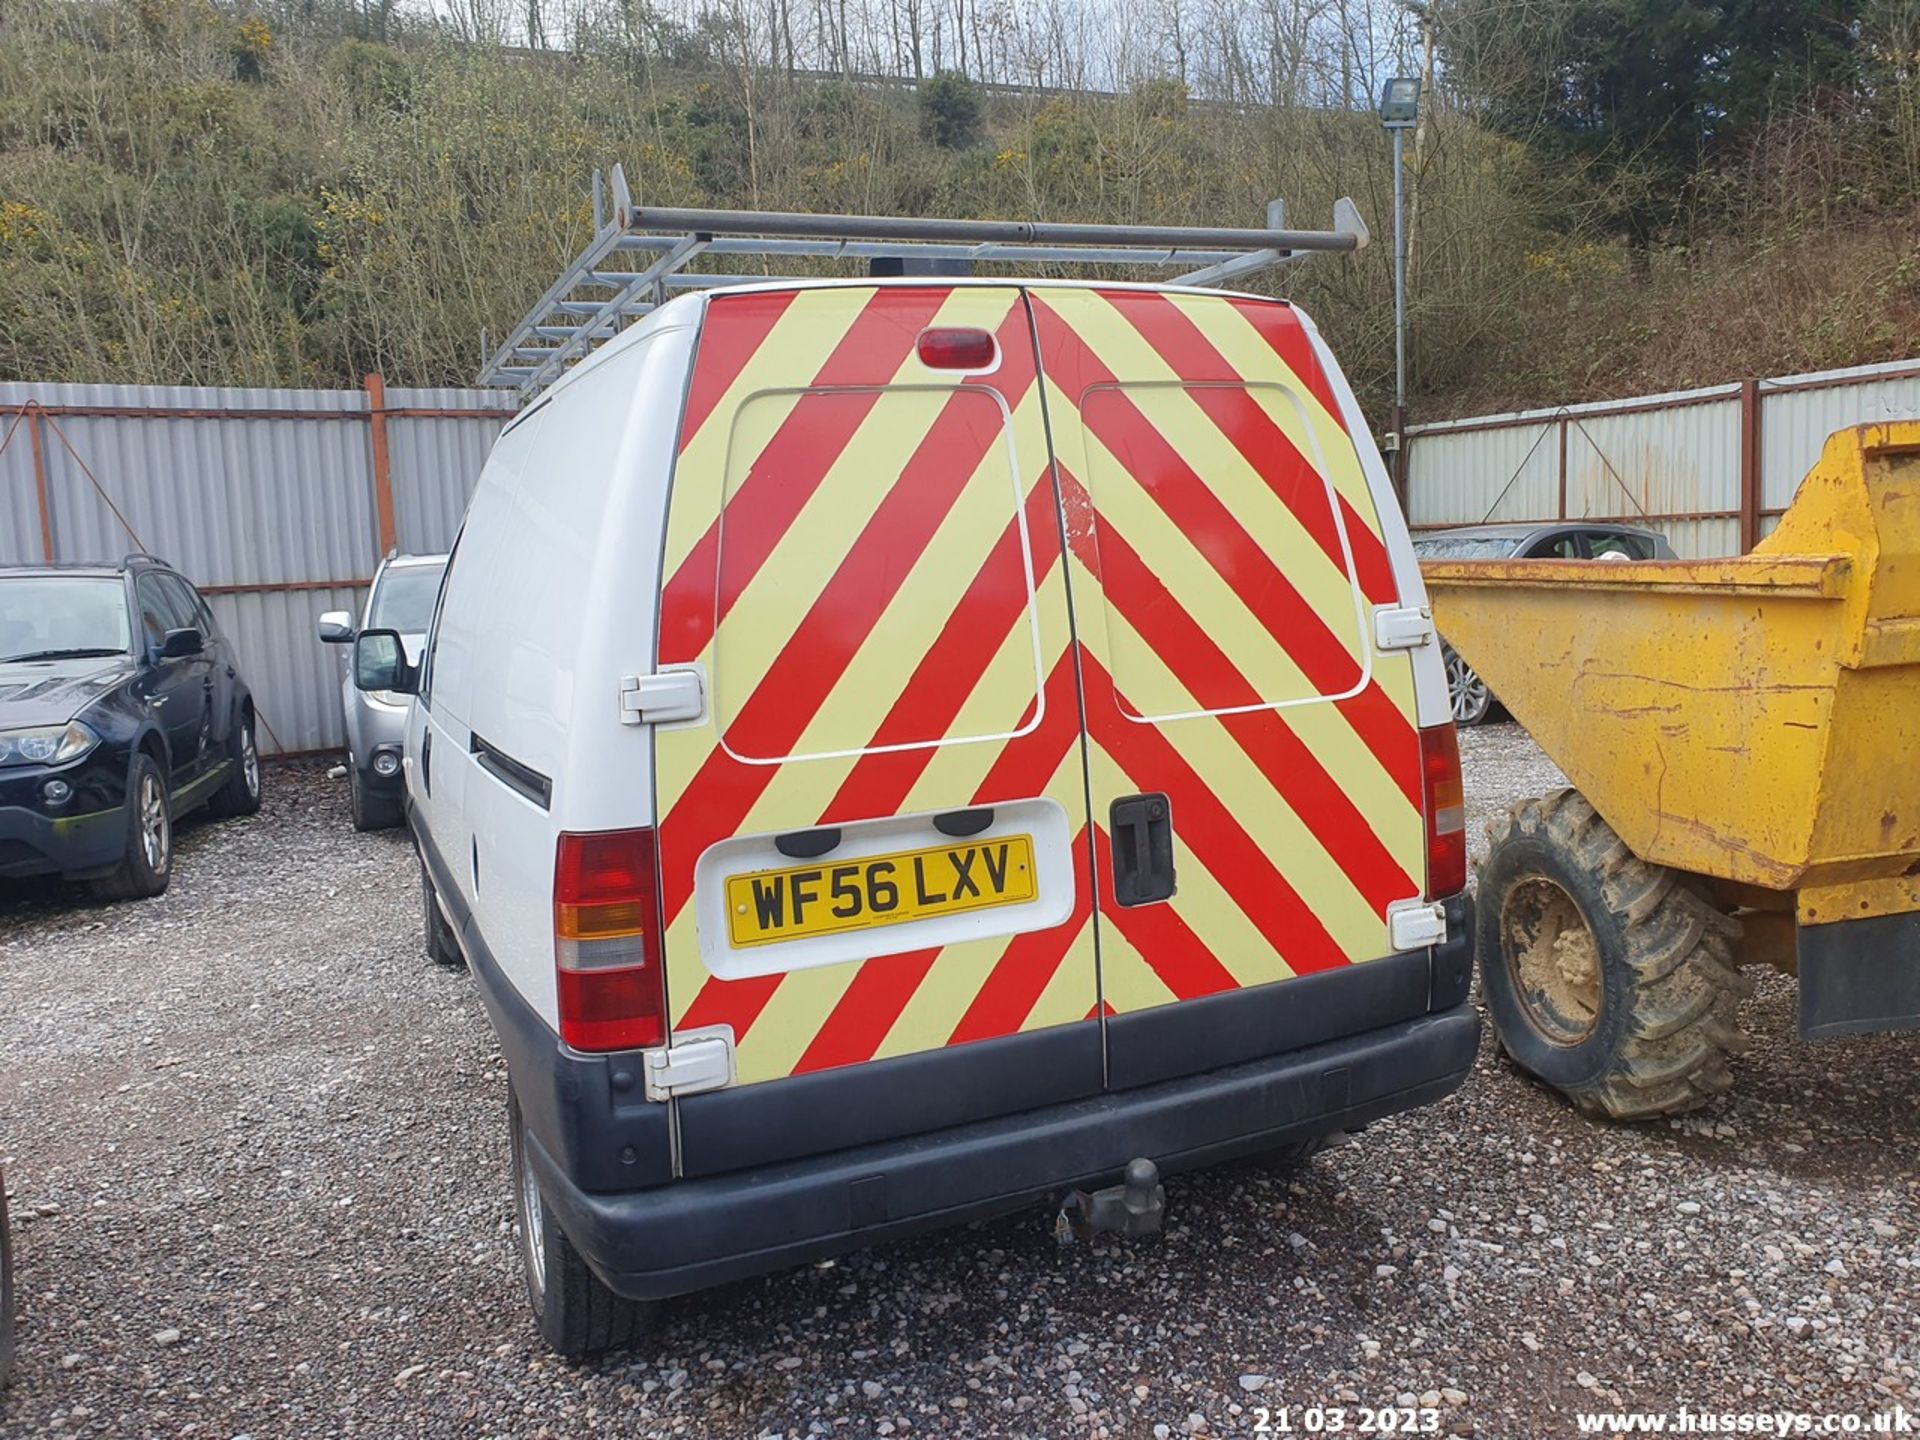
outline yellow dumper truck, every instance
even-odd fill
[[[1920,1027],[1920,421],[1861,426],[1834,434],[1774,532],[1743,558],[1599,564],[1550,560],[1434,562],[1423,567],[1437,626],[1571,781],[1573,788],[1521,803],[1494,821],[1478,887],[1480,969],[1488,1008],[1504,1046],[1517,1063],[1591,1112],[1627,1119],[1692,1109],[1732,1084],[1727,1058],[1744,1048],[1737,1007],[1749,989],[1740,967],[1765,962],[1799,977],[1799,1029],[1806,1038]]]

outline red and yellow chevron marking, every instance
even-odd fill
[[[1362,605],[1392,601],[1395,588],[1363,474],[1302,328],[1284,304],[1143,292],[1060,289],[1032,295],[1069,536],[1070,572],[1082,659],[1094,818],[1101,821],[1117,796],[1165,791],[1174,817],[1178,893],[1167,905],[1101,908],[1102,1004],[1115,1014],[1386,954],[1385,905],[1419,892],[1424,844],[1410,668],[1404,656],[1371,656]],[[1273,707],[1276,702],[1351,691],[1350,698]]]
[[[1076,1019],[1097,1003],[1090,867],[1076,866],[1077,914],[1056,929],[729,982],[710,976],[701,961],[690,901],[694,863],[709,845],[726,838],[1047,795],[1083,827],[1086,804],[1061,542],[1027,308],[1017,288],[854,287],[714,299],[691,384],[669,520],[660,643],[663,663],[704,663],[712,684],[714,724],[655,736],[669,999],[676,1027],[732,1024],[744,1083]],[[928,325],[987,327],[999,336],[1002,362],[993,375],[960,379],[921,367],[914,342]]]
[[[1373,657],[1357,606],[1394,597],[1371,498],[1306,335],[1284,305],[1141,293],[894,285],[724,296],[711,301],[687,401],[666,544],[659,659],[707,668],[714,720],[655,735],[669,999],[676,1028],[731,1024],[743,1083],[1123,1012],[1383,954],[1385,904],[1418,891],[1424,847],[1410,677],[1404,656]],[[695,861],[720,839],[1037,797],[1058,801],[1078,831],[1075,911],[1057,928],[731,982],[702,965],[691,900]],[[1114,796],[1165,790],[1174,810],[1180,891],[1172,903],[1125,910],[1094,899],[1111,864],[1103,818]],[[998,334],[1003,362],[992,376],[959,378],[922,368],[913,347],[927,325],[983,326]]]

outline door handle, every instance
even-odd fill
[[[1110,833],[1115,901],[1123,907],[1169,900],[1176,888],[1170,801],[1163,792],[1116,798],[1110,806]]]

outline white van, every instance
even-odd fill
[[[668,300],[568,372],[500,434],[457,542],[423,663],[414,671],[389,633],[356,642],[360,683],[415,693],[405,754],[411,820],[425,865],[429,942],[465,951],[511,1070],[512,1149],[529,1296],[546,1340],[573,1354],[626,1342],[662,1298],[1069,1193],[1086,1224],[1140,1230],[1158,1223],[1162,1174],[1257,1152],[1296,1154],[1318,1137],[1444,1097],[1463,1082],[1477,1050],[1459,766],[1446,684],[1406,528],[1352,392],[1311,322],[1285,302],[1192,288],[918,278],[741,285]]]

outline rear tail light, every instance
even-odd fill
[[[920,361],[929,368],[947,370],[982,371],[992,368],[997,354],[997,346],[993,334],[984,329],[955,327],[925,329],[918,338],[917,351]]]
[[[1466,831],[1463,783],[1455,725],[1450,722],[1420,730],[1420,734],[1427,849],[1427,899],[1439,899],[1459,893],[1466,887]]]
[[[565,1044],[580,1051],[608,1051],[659,1045],[665,1038],[664,1007],[654,837],[651,828],[559,835],[554,882],[554,925],[560,1035]]]

